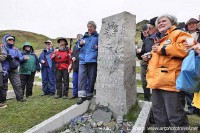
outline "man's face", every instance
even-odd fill
[[[149,29],[148,33],[151,35],[155,33],[156,31],[157,30],[155,26],[151,25],[149,25]]]
[[[67,43],[63,40],[61,40],[59,44],[60,44],[60,47],[64,47],[66,44]]]
[[[49,49],[50,49],[52,45],[50,44],[52,43],[47,43],[49,42],[45,43],[46,44],[46,48]]]
[[[8,38],[7,43],[13,45],[15,41],[14,39],[9,39]]]
[[[96,30],[93,25],[89,24],[87,25],[88,31],[88,33],[91,34],[95,32]]]
[[[143,36],[146,37],[148,36],[148,33],[149,29],[142,31]]]
[[[197,23],[196,22],[192,22],[187,25],[188,31],[197,31],[195,30],[199,27],[197,27]]]

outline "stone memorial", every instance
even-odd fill
[[[136,74],[135,69],[136,65],[135,54],[135,43],[136,23],[136,19],[135,15],[133,15],[127,12],[122,13],[105,18],[102,21],[102,25],[99,37],[98,52],[98,63],[97,78],[95,86],[96,92],[96,103],[101,105],[108,105],[109,109],[113,112],[115,117],[122,116],[128,112],[131,107],[136,101]]]

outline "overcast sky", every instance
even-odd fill
[[[155,16],[159,16],[166,13],[175,15],[178,19],[179,22],[183,21],[187,21],[190,17],[198,18],[198,15],[200,15],[200,0],[2,0],[0,6],[0,30],[4,30],[13,29],[29,31],[45,35],[52,38],[61,37],[75,37],[77,33],[84,33],[87,29],[86,25],[89,20],[94,20],[97,24],[97,29],[99,32],[101,25],[101,19],[105,17],[119,13],[125,11],[129,12],[136,15],[137,22],[147,19],[153,18]]]

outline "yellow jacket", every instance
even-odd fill
[[[180,73],[182,61],[188,54],[186,51],[186,48],[183,43],[184,42],[186,41],[186,38],[190,38],[191,36],[190,34],[181,30],[176,30],[176,26],[172,26],[166,33],[164,37],[160,39],[160,46],[159,44],[157,53],[151,52],[152,53],[152,57],[149,62],[148,67],[146,78],[148,83],[147,87],[153,89],[160,89],[168,91],[172,91],[179,92],[176,88],[176,79]]]

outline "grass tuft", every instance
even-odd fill
[[[135,105],[133,105],[125,116],[124,115],[125,119],[127,119],[128,121],[135,122],[136,121],[140,111],[141,110],[138,104],[138,102],[136,102]]]

